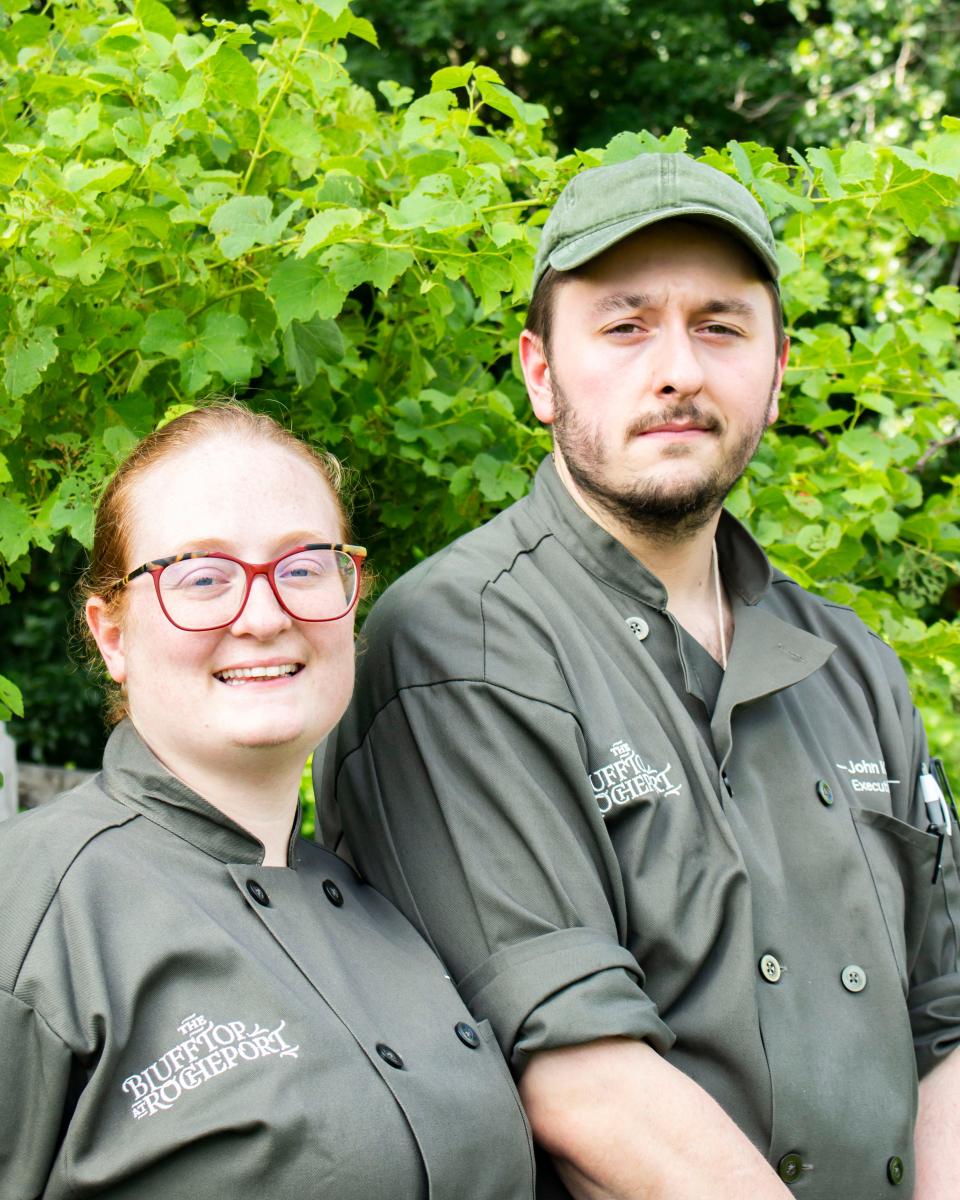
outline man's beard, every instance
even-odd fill
[[[766,428],[775,397],[774,386],[760,421],[746,430],[724,459],[705,471],[701,477],[682,482],[638,478],[630,483],[617,485],[608,481],[608,457],[598,434],[589,428],[574,412],[560,385],[553,383],[554,415],[553,440],[573,481],[584,494],[630,532],[663,545],[685,541],[711,520],[747,467]],[[627,439],[641,436],[645,431],[673,421],[688,420],[712,435],[722,430],[718,420],[702,411],[695,402],[678,402],[633,423],[627,433]],[[681,442],[664,447],[663,457],[682,460],[688,452]]]

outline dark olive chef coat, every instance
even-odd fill
[[[263,845],[164,770],[126,721],[109,739],[102,775],[46,807],[0,825],[0,1195],[3,1200],[82,1200],[87,1197],[139,1200],[304,1200],[466,1200],[528,1200],[534,1194],[531,1141],[510,1076],[489,1027],[470,1016],[434,954],[395,909],[335,856],[297,837],[291,843],[289,869],[262,867]]]
[[[815,597],[775,570],[743,528],[725,514],[718,535],[721,568],[736,620],[729,665],[724,673],[669,614],[664,586],[575,505],[547,459],[529,496],[413,571],[386,592],[364,627],[356,697],[326,758],[325,835],[335,842],[340,823],[356,863],[433,940],[476,1018],[489,1019],[518,1071],[532,1051],[615,1035],[644,1039],[711,1093],[798,1193],[815,1200],[869,1200],[912,1192],[917,1078],[960,1040],[958,834],[949,840],[942,877],[931,883],[936,845],[916,788],[928,752],[897,657],[850,610]]]

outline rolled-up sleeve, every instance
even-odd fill
[[[574,715],[561,707],[483,682],[462,680],[405,689],[380,710],[358,747],[339,747],[342,757],[333,773],[336,800],[349,848],[362,873],[391,898],[433,943],[478,1019],[489,1019],[504,1051],[519,1072],[532,1051],[619,1035],[645,1039],[665,1051],[674,1038],[643,989],[643,971],[626,946],[626,908],[619,866],[588,781],[579,726]]]
[[[0,1061],[3,1067],[4,1086],[0,1090],[0,1196],[28,1200],[43,1195],[56,1152],[70,1076],[71,1052],[34,1009],[7,991],[0,989]]]

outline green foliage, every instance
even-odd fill
[[[384,82],[377,97],[355,85],[345,67],[344,38],[374,40],[373,29],[341,0],[264,0],[264,19],[249,24],[211,20],[203,32],[188,32],[158,0],[78,0],[35,12],[0,2],[0,349],[0,594],[19,587],[31,558],[65,536],[88,544],[97,487],[134,441],[168,414],[224,390],[285,417],[298,432],[340,453],[363,480],[355,522],[383,582],[523,494],[550,437],[533,422],[513,359],[539,227],[557,190],[582,166],[686,143],[685,133],[624,133],[607,146],[558,158],[544,137],[545,110],[519,97],[490,66],[460,65],[440,71],[424,96]],[[960,297],[946,282],[958,233],[960,123],[947,121],[937,132],[899,148],[858,141],[784,157],[749,141],[706,152],[707,160],[745,181],[783,230],[784,296],[796,346],[781,423],[730,500],[779,564],[806,585],[856,608],[903,656],[943,749],[960,750],[952,701],[960,685],[960,630],[948,597],[957,584],[960,531],[955,523],[960,467],[950,458],[960,389],[955,347]]]
[[[934,129],[941,113],[960,111],[960,75],[955,67],[960,8],[958,0],[758,0],[676,0],[668,5],[614,0],[357,0],[356,6],[378,27],[381,47],[351,47],[349,63],[356,79],[370,86],[385,75],[417,90],[425,89],[432,71],[451,62],[475,61],[494,67],[513,90],[548,107],[553,132],[562,148],[602,144],[620,130],[641,125],[661,136],[677,125],[688,127],[694,146],[724,144],[730,137],[778,146],[860,138],[895,143]],[[219,0],[225,12],[232,0]]]

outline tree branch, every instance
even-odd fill
[[[931,459],[942,450],[954,444],[960,443],[960,432],[957,433],[938,441],[931,442],[923,453],[911,469],[911,473],[920,473],[928,464]]]

